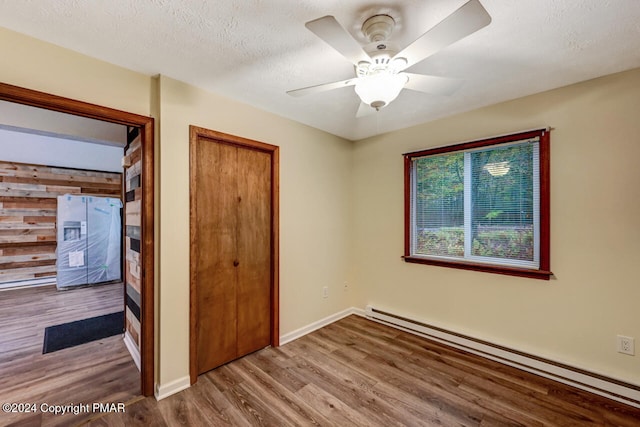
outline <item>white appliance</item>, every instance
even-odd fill
[[[116,198],[88,196],[65,195],[58,197],[57,222],[58,229],[57,236],[57,289],[66,289],[75,286],[118,280],[122,279],[121,268],[121,215],[122,201]]]

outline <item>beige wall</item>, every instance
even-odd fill
[[[142,115],[150,115],[150,95],[151,86],[150,77],[41,41],[0,27],[0,54],[2,58],[2,66],[0,66],[0,81],[6,83],[65,97],[92,103]]]
[[[636,186],[640,183],[640,68],[478,110],[355,143],[354,153],[354,218],[358,218],[354,231],[356,278],[361,305],[369,304],[461,333],[639,384],[638,358],[616,353],[616,334],[640,338],[639,310],[640,288],[638,265],[640,258],[640,200]],[[543,126],[555,127],[551,135],[551,265],[555,278],[545,281],[407,263],[400,260],[403,251],[403,163],[401,153]]]
[[[353,305],[352,294],[341,289],[343,281],[348,279],[350,230],[350,186],[352,144],[341,139],[265,112],[206,92],[169,78],[160,77],[160,222],[161,245],[159,258],[160,278],[160,384],[188,375],[189,281],[189,125],[194,125],[280,146],[280,323],[282,335]],[[322,286],[329,286],[329,298],[322,299]]]

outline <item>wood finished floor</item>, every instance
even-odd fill
[[[29,403],[57,405],[73,403],[114,402],[126,402],[136,398],[140,393],[139,373],[126,348],[120,335],[47,354],[42,354],[45,327],[115,312],[123,309],[123,285],[119,283],[62,291],[57,291],[55,286],[0,291],[0,403]],[[39,412],[35,414],[17,414],[0,412],[0,426],[61,426],[76,425],[89,418],[94,414],[63,416]]]
[[[158,402],[153,398],[146,398],[127,407],[125,414],[110,414],[89,423],[90,427],[169,426],[431,426],[640,426],[640,410],[537,376],[411,335],[357,316],[350,316],[278,348],[267,348],[202,375],[193,387]]]

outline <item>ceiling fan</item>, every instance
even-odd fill
[[[395,26],[394,18],[386,14],[380,14],[369,17],[362,25],[362,32],[372,44],[373,48],[366,51],[338,22],[333,16],[327,16],[307,22],[305,26],[341,54],[354,65],[356,77],[345,80],[286,91],[289,95],[297,97],[336,89],[348,86],[355,86],[355,91],[362,101],[356,116],[360,117],[379,110],[395,99],[403,88],[432,94],[449,95],[456,91],[462,84],[460,80],[443,77],[409,73],[404,70],[491,23],[491,17],[479,0],[470,0],[398,53],[389,45],[388,40]]]

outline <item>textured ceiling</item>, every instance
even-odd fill
[[[463,4],[467,0],[406,0],[392,1],[350,0],[125,0],[0,0],[0,26],[19,32],[149,75],[162,74],[352,140],[356,140],[499,102],[640,66],[640,0],[480,0],[493,19],[490,25],[415,65],[406,71],[464,79],[465,83],[454,95],[445,97],[404,90],[396,100],[374,115],[356,119],[359,100],[351,87],[299,98],[288,97],[287,90],[354,77],[353,65],[304,27],[305,22],[331,14],[362,44],[366,42],[359,27],[366,18],[377,13],[388,13],[398,22],[390,41],[401,47],[406,46]]]

